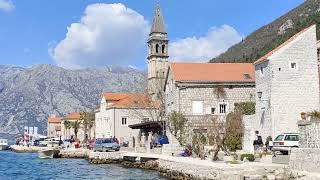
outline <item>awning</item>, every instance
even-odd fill
[[[140,123],[136,124],[130,125],[128,126],[132,129],[162,129],[162,127],[165,122],[163,121],[149,121]]]

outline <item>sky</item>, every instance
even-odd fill
[[[170,41],[169,46],[170,61],[181,62],[205,62],[225,51],[231,46],[240,41],[252,32],[301,4],[305,0],[270,0],[266,1],[248,0],[225,0],[221,1],[211,0],[120,0],[117,1],[105,0],[53,0],[49,1],[39,0],[0,0],[0,64],[6,64],[24,66],[30,66],[38,64],[52,64],[71,69],[103,67],[109,65],[131,66],[140,69],[146,69],[147,47],[146,43],[152,22],[155,6],[159,1]]]

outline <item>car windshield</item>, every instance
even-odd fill
[[[281,141],[283,139],[284,135],[280,135],[276,137],[275,140],[276,141]]]
[[[96,143],[98,144],[107,143],[113,143],[114,142],[113,139],[109,138],[105,139],[97,139]]]

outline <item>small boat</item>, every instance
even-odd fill
[[[44,150],[40,150],[38,153],[40,159],[50,159],[54,158],[54,150],[52,149],[42,149]]]
[[[7,150],[9,146],[8,145],[8,140],[6,139],[0,139],[0,151],[3,150]]]
[[[38,151],[39,158],[42,159],[46,159],[59,158],[59,156],[60,150],[58,149],[49,149],[45,148],[47,149],[42,149]]]

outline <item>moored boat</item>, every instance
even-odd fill
[[[0,139],[0,151],[3,150],[7,150],[8,148],[8,140],[6,139]]]
[[[58,158],[59,156],[60,150],[58,149],[44,148],[46,149],[42,149],[38,151],[39,158],[42,159],[47,159]]]
[[[52,159],[54,156],[54,150],[52,149],[42,149],[44,150],[40,150],[38,153],[40,159]]]

